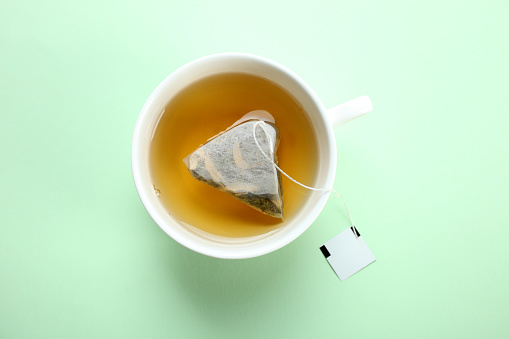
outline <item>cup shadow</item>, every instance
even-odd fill
[[[190,250],[173,241],[172,245],[167,247],[161,263],[167,270],[171,270],[177,286],[180,286],[180,293],[184,294],[187,300],[200,312],[204,313],[204,317],[216,323],[225,321],[229,319],[243,319],[247,321],[261,312],[276,307],[280,302],[274,295],[284,299],[285,295],[277,294],[274,290],[281,290],[291,279],[292,275],[291,271],[295,270],[297,251],[286,248],[277,251],[257,258],[233,260],[208,257]],[[239,318],[239,313],[245,317]]]

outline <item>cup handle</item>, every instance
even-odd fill
[[[345,123],[355,118],[372,111],[372,102],[368,96],[362,96],[344,103],[327,110],[327,114],[331,123],[334,128]]]

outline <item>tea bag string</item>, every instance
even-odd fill
[[[271,162],[276,169],[290,180],[295,183],[307,189],[315,191],[321,191],[329,193],[334,191],[336,197],[338,196],[338,192],[335,189],[317,188],[305,185],[294,179],[282,170],[263,150],[258,142],[256,135],[256,129],[260,124],[265,135],[269,141],[269,145],[271,145],[272,141],[271,137],[267,131],[265,126],[265,122],[260,120],[260,121],[256,122],[253,128],[253,134],[254,140],[258,148],[267,160]]]
[[[345,200],[342,194],[341,197],[342,199],[347,212],[351,223],[351,227],[355,227],[353,220],[347,205]]]

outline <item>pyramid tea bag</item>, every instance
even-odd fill
[[[277,218],[283,218],[283,203],[281,177],[274,165],[278,162],[277,150],[279,143],[279,133],[277,128],[274,124],[267,122],[262,123],[258,120],[248,120],[233,127],[214,137],[183,159],[189,171],[194,178],[233,196],[253,208],[261,212]]]

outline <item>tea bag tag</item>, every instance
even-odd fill
[[[374,255],[352,222],[352,225],[328,241],[319,248],[341,281],[345,280],[365,267],[376,260]],[[345,206],[351,219],[350,213],[345,202]]]

